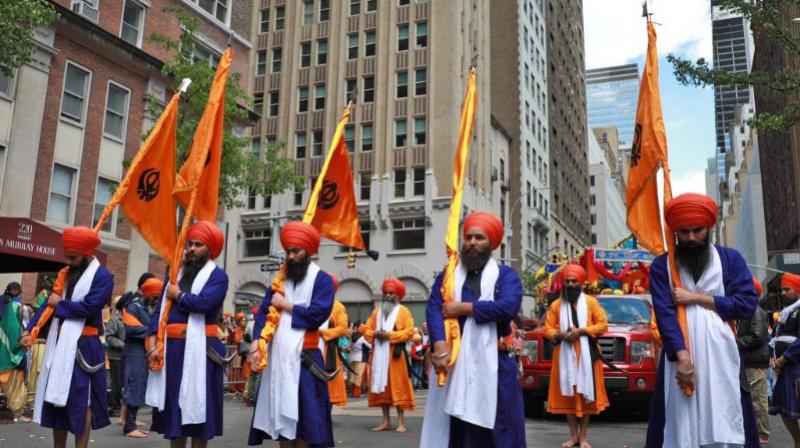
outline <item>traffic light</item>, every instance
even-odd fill
[[[355,267],[356,259],[356,255],[353,251],[347,253],[347,268],[353,268]]]

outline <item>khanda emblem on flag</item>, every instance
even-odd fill
[[[325,210],[333,209],[337,205],[339,201],[339,197],[338,186],[336,182],[324,181],[320,193],[318,202],[318,206]]]
[[[641,147],[642,125],[638,123],[635,126],[635,131],[631,151],[631,157],[630,166],[635,167],[637,166],[641,157]]]
[[[143,171],[139,177],[137,188],[137,194],[140,199],[146,202],[150,201],[157,197],[160,189],[160,171],[154,168],[150,168]]]

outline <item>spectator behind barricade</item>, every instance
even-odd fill
[[[104,334],[107,347],[107,353],[109,365],[110,380],[109,405],[109,416],[113,417],[119,415],[121,404],[122,390],[124,382],[124,376],[123,353],[125,337],[125,331],[121,316],[121,312],[118,307],[121,300],[122,296],[118,296],[112,299],[110,309],[111,317],[106,323]]]

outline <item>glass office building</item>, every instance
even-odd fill
[[[613,127],[618,129],[620,144],[632,145],[638,100],[639,82],[638,64],[630,64],[620,66],[607,67],[587,70],[586,84],[587,94],[587,107],[588,121],[590,128]]]

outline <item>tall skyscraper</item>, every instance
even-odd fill
[[[586,95],[584,57],[583,13],[581,0],[548,0],[548,10],[546,16],[548,74],[548,119],[550,166],[549,186],[550,190],[551,222],[550,241],[560,246],[560,250],[571,256],[590,243],[590,201],[587,154]]]
[[[544,3],[526,0],[495,0],[491,4],[492,92],[492,115],[512,136],[508,164],[508,177],[503,170],[499,175],[508,193],[502,198],[512,209],[506,223],[509,258],[514,259],[514,267],[533,269],[546,262],[549,248],[549,193],[547,189],[549,158],[548,147],[547,60]]]
[[[718,5],[720,0],[712,0],[712,25],[713,57],[714,67],[726,70],[732,73],[748,73],[752,66],[754,44],[748,21],[740,15],[734,14]],[[727,153],[730,149],[730,142],[728,138],[728,127],[733,123],[737,104],[749,103],[751,95],[750,87],[746,85],[737,86],[714,86],[715,100],[716,148],[716,154]],[[718,180],[723,183],[727,177],[725,162],[723,155],[718,163]]]
[[[294,160],[295,172],[306,178],[306,188],[267,198],[248,196],[245,208],[234,210],[229,216],[230,233],[241,241],[228,255],[233,273],[230,278],[237,305],[243,308],[264,292],[271,280],[260,268],[271,256],[282,257],[278,234],[287,219],[300,218],[341,112],[352,94],[356,97],[355,111],[345,133],[352,160],[362,232],[371,249],[379,251],[382,259],[376,263],[359,253],[355,269],[345,268],[347,249],[324,243],[317,259],[323,269],[340,278],[339,297],[343,298],[352,321],[367,319],[386,275],[401,277],[409,290],[406,300],[417,320],[423,320],[424,307],[435,277],[446,263],[444,242],[452,185],[453,164],[468,70],[473,62],[477,64],[479,103],[471,147],[464,200],[465,211],[480,209],[500,214],[499,182],[492,179],[498,162],[508,157],[497,153],[508,146],[507,136],[493,127],[490,114],[489,3],[481,1],[361,0],[336,1],[322,0],[253,2],[253,94],[260,119],[253,129],[253,152],[260,155],[264,144],[277,141],[286,143],[285,156]]]
[[[627,64],[627,65],[588,69],[586,73],[587,109],[588,125],[590,129],[612,127],[617,128],[621,146],[632,146],[638,101],[639,81],[638,64]]]

